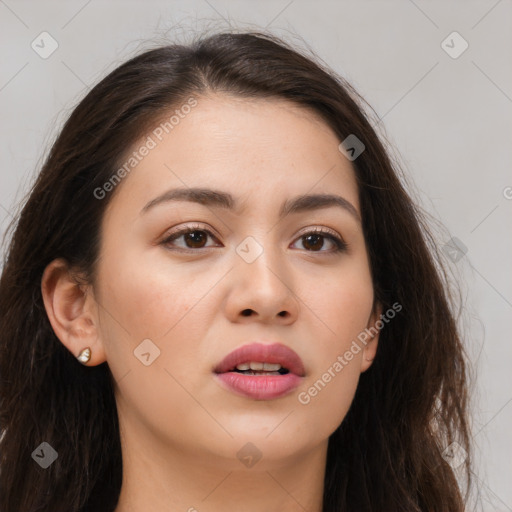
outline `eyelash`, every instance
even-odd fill
[[[299,236],[297,240],[311,234],[320,235],[332,241],[335,247],[330,251],[321,251],[306,250],[306,252],[315,253],[326,253],[329,255],[337,254],[346,251],[348,247],[347,243],[329,230],[318,228],[314,228],[305,232]],[[206,233],[210,237],[216,240],[217,238],[210,230],[206,229],[199,225],[195,225],[182,229],[171,234],[160,243],[163,245],[169,245],[170,242],[176,240],[184,235],[198,231]],[[210,247],[197,248],[199,249],[172,248],[171,250],[188,253],[196,253],[199,251],[212,248]]]

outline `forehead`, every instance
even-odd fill
[[[338,151],[339,139],[317,113],[286,100],[276,99],[250,99],[217,94],[210,96],[196,96],[197,105],[180,116],[174,116],[174,124],[166,123],[179,107],[163,117],[126,155],[125,161],[143,145],[151,147],[123,180],[122,185],[131,198],[140,198],[141,208],[156,195],[170,187],[206,187],[229,192],[245,206],[254,199],[260,202],[265,198],[274,197],[284,198],[288,196],[310,193],[342,193],[359,211],[357,185],[352,164]]]

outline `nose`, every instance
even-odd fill
[[[278,323],[283,326],[295,322],[298,316],[300,302],[294,291],[294,279],[290,269],[286,267],[284,257],[278,258],[274,251],[265,249],[257,259],[249,263],[240,258],[236,263],[234,268],[230,273],[231,284],[226,303],[226,314],[232,322],[247,322],[258,321],[264,323]]]

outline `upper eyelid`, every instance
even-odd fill
[[[220,238],[211,228],[200,225],[189,225],[175,230],[167,233],[164,237],[165,238],[176,235],[181,235],[187,232],[196,230],[200,231],[204,231],[217,238]],[[320,227],[317,225],[306,227],[301,229],[298,236],[301,236],[301,234],[307,234],[311,232],[317,232],[331,234],[343,240],[345,238],[334,229],[326,226]]]
[[[311,227],[306,227],[300,230],[298,237],[302,235],[300,234],[307,234],[311,232],[318,232],[322,234],[331,234],[343,240],[343,237],[335,230],[326,226],[321,227],[317,226],[309,226]]]

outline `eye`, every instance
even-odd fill
[[[340,238],[340,237],[330,230],[320,228],[316,228],[301,234],[300,239],[308,252],[318,252],[337,253],[345,251],[349,245]],[[324,246],[324,239],[328,239],[335,248],[331,250],[318,250]]]
[[[162,241],[162,245],[175,245],[170,243],[182,238],[185,245],[178,248],[181,250],[185,251],[192,249],[191,253],[196,249],[208,248],[205,244],[208,237],[216,239],[216,237],[210,231],[199,226],[190,226],[173,233]]]

